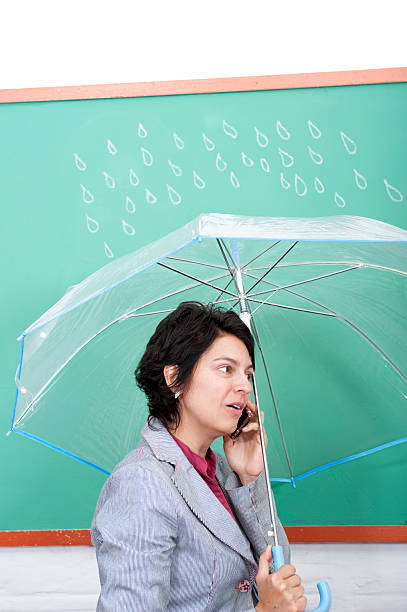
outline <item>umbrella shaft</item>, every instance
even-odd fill
[[[257,413],[259,426],[261,445],[266,483],[267,489],[271,521],[271,529],[268,534],[270,536],[274,536],[274,545],[278,547],[278,536],[276,519],[271,488],[268,466],[263,426],[261,420],[261,415],[257,391],[257,387],[254,374],[253,377],[253,387],[257,409]]]
[[[274,536],[274,544],[278,546],[278,538],[274,507],[270,482],[268,467],[264,434],[257,391],[255,377],[253,374],[253,389],[255,397],[255,401],[257,408],[257,413],[259,426],[261,445],[264,467],[270,512],[271,522],[271,527],[268,533],[269,536]],[[241,319],[247,326],[250,330],[251,315],[247,308],[246,300],[246,296],[244,292],[242,277],[240,267],[235,267],[235,280],[239,295],[239,304],[241,312],[240,317]]]
[[[238,290],[239,303],[240,313],[241,311],[240,318],[250,330],[251,327],[250,323],[251,315],[248,308],[247,309],[246,295],[244,291],[242,276],[240,267],[236,267],[234,270],[234,278],[236,286]]]

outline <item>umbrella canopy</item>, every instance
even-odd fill
[[[147,342],[160,320],[182,301],[195,300],[206,303],[216,303],[239,313],[242,292],[252,313],[252,329],[261,349],[257,356],[256,379],[270,441],[267,451],[272,479],[294,481],[341,460],[407,440],[407,232],[385,223],[360,217],[342,216],[319,218],[273,218],[204,214],[174,233],[110,263],[73,287],[21,335],[21,358],[16,377],[17,390],[11,430],[45,443],[108,473],[137,443],[140,430],[148,414],[144,396],[136,387],[133,374]]]

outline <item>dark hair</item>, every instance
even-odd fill
[[[166,428],[179,427],[180,417],[173,391],[185,387],[190,380],[194,367],[202,354],[206,351],[218,336],[225,334],[234,335],[244,343],[249,353],[254,368],[254,341],[249,329],[234,311],[211,305],[205,305],[198,302],[183,302],[171,313],[160,322],[148,343],[145,351],[135,371],[137,385],[144,391],[148,401],[149,412],[148,423],[151,428],[151,419],[156,416]],[[171,389],[167,386],[163,372],[166,365],[175,365],[179,367],[176,378]]]

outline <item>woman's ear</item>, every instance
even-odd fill
[[[164,376],[167,386],[171,389],[172,389],[176,381],[178,374],[178,366],[176,365],[166,365],[163,370]]]

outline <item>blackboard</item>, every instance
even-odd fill
[[[407,149],[407,70],[216,80],[194,82],[0,92],[1,173],[3,290],[1,326],[1,430],[5,435],[10,426],[14,392],[13,380],[20,350],[14,339],[63,294],[66,289],[115,257],[128,253],[186,223],[204,211],[269,216],[319,216],[345,214],[372,217],[407,229],[407,175],[404,167]],[[88,528],[104,475],[14,434],[0,439],[2,459],[0,530]],[[403,484],[407,458],[406,444],[399,446],[313,476],[295,490],[285,486],[275,486],[281,518],[286,525],[407,525],[407,493]]]

